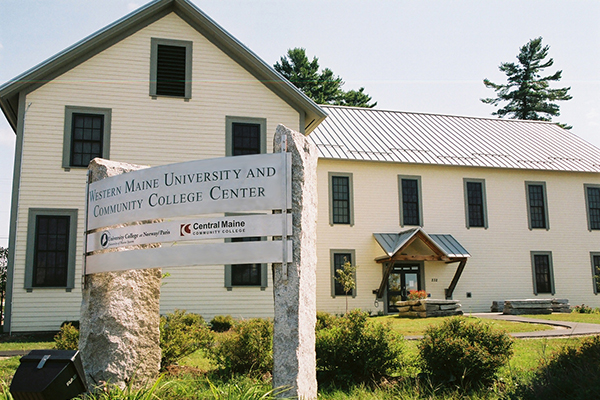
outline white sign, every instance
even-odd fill
[[[138,170],[108,178],[89,184],[88,193],[87,229],[91,230],[103,227],[137,221],[214,213],[277,209],[282,209],[285,204],[291,204],[291,190],[284,190],[285,181],[291,182],[291,158],[285,153],[266,154],[230,157],[193,161]]]
[[[287,234],[292,235],[292,216],[288,214],[264,214],[260,215],[245,215],[221,217],[208,217],[198,218],[192,217],[185,219],[129,226],[93,232],[87,235],[87,253],[114,248],[147,244],[187,241],[206,239],[245,237],[280,236],[282,234],[283,218],[286,217]]]
[[[287,258],[283,261],[283,241],[238,242],[230,243],[213,243],[193,245],[176,245],[167,247],[100,253],[86,256],[86,274],[136,269],[175,267],[207,265],[266,263],[292,262],[292,241],[288,239],[286,252]]]

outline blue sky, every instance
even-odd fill
[[[563,69],[563,79],[556,87],[571,86],[572,101],[560,102],[562,115],[554,120],[573,125],[573,133],[600,147],[600,1],[512,0],[405,0],[401,1],[383,0],[358,1],[354,0],[288,1],[263,0],[192,0],[197,6],[269,64],[273,64],[291,47],[305,47],[309,56],[317,56],[322,67],[328,67],[345,80],[345,90],[363,87],[378,103],[377,108],[394,110],[488,117],[495,108],[480,102],[480,98],[493,96],[494,92],[481,84],[484,77],[501,84],[505,77],[497,68],[501,62],[514,61],[520,47],[532,38],[542,36],[556,64],[547,73]],[[0,85],[146,3],[140,0],[0,0]],[[14,146],[14,135],[4,117],[0,116],[0,220],[0,246],[7,245]]]

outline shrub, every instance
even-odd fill
[[[175,310],[174,312],[160,317],[160,345],[162,353],[161,364],[163,371],[167,366],[175,364],[177,361],[201,348],[209,348],[213,341],[213,336],[201,315],[190,313],[186,313],[185,310]]]
[[[583,305],[577,305],[573,308],[572,312],[575,313],[590,314],[599,313],[600,310],[596,308],[595,310],[594,308],[584,305],[586,304],[581,304]]]
[[[262,319],[251,319],[238,322],[233,326],[232,330],[222,335],[219,345],[215,347],[213,354],[222,371],[228,374],[257,374],[257,375],[270,373],[273,367],[273,354],[272,350],[273,342],[273,321]]]
[[[70,323],[64,323],[61,327],[58,333],[54,337],[54,348],[61,350],[78,350],[79,340],[79,330]]]
[[[352,385],[377,381],[400,368],[402,363],[401,358],[404,345],[402,337],[394,331],[388,325],[368,320],[368,314],[359,310],[354,310],[342,317],[319,318],[327,324],[321,324],[316,333],[317,378],[320,384],[327,383],[343,387]]]
[[[522,388],[519,398],[530,399],[543,399],[548,400],[563,399],[584,400],[597,398],[600,387],[600,335],[584,338],[578,347],[564,347],[550,355],[547,360],[543,360],[530,383]]]
[[[319,331],[320,329],[331,328],[335,322],[337,318],[336,316],[329,313],[325,312],[318,311],[316,315],[316,330]]]
[[[499,369],[508,362],[513,352],[512,347],[513,341],[506,332],[494,329],[488,324],[481,321],[472,321],[464,317],[453,317],[436,327],[429,327],[418,346],[420,355],[424,363],[423,368],[425,372],[430,374],[434,381],[447,383],[452,382],[464,387],[477,383],[485,384],[493,381]]]
[[[233,318],[229,315],[224,316],[218,315],[213,318],[210,322],[211,330],[215,332],[225,332],[230,330],[234,326],[234,322]]]

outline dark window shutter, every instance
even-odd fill
[[[531,228],[547,228],[546,223],[546,214],[544,196],[544,190],[542,185],[529,185],[529,202],[530,210]]]
[[[33,286],[40,287],[63,287],[67,286],[70,221],[70,216],[52,216],[38,215],[36,218],[36,224],[33,275]]]
[[[552,293],[550,271],[550,264],[548,255],[534,255],[534,263],[536,282],[536,293]]]
[[[186,47],[181,46],[163,45],[159,44],[157,47],[157,56],[156,95],[162,95],[180,97],[185,97],[186,75]]]
[[[484,225],[483,197],[482,185],[480,182],[467,182],[467,189],[468,209],[469,215],[468,215],[470,227],[483,227]]]
[[[420,225],[420,216],[419,197],[418,180],[414,179],[402,179],[402,195],[403,225]]]
[[[232,156],[259,154],[261,153],[260,132],[260,124],[233,123],[232,126]]]
[[[350,183],[348,177],[340,176],[332,176],[332,182],[333,224],[350,224]]]
[[[587,187],[588,194],[589,222],[591,230],[600,230],[600,188],[596,187]]]
[[[70,166],[76,166],[87,167],[90,161],[95,158],[103,156],[102,152],[104,136],[104,116],[96,114],[85,114],[73,113],[72,117],[71,148],[71,155]]]

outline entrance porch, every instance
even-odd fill
[[[378,289],[373,290],[377,300],[384,302],[384,310],[386,314],[398,311],[397,302],[408,300],[411,291],[427,291],[425,283],[425,274],[428,264],[434,262],[438,263],[453,264],[458,263],[454,276],[444,291],[445,300],[451,300],[456,287],[470,255],[466,249],[450,234],[428,234],[420,227],[411,229],[398,233],[375,233],[374,237],[386,254],[374,260],[383,266],[382,279]]]

